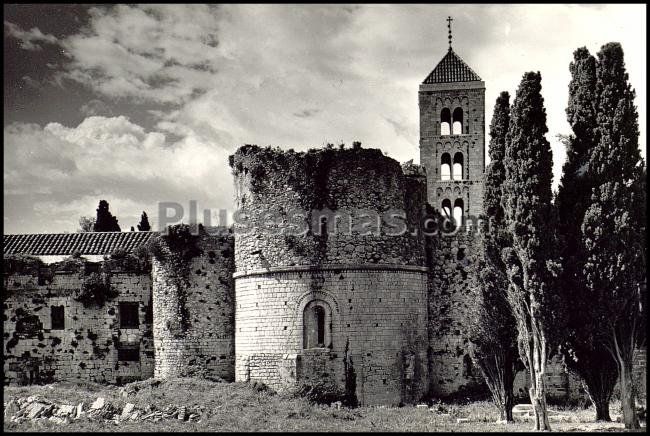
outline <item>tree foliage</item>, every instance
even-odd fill
[[[638,147],[638,116],[634,102],[635,93],[628,81],[621,45],[617,43],[608,43],[599,50],[596,73],[597,113],[596,144],[589,154],[588,172],[593,181],[590,204],[585,213],[582,229],[586,253],[584,271],[590,301],[596,311],[597,339],[610,353],[616,362],[620,380],[623,415],[626,428],[638,428],[639,424],[635,409],[635,394],[632,379],[632,366],[634,349],[645,342],[645,246],[646,240],[645,207],[645,172]]]
[[[503,204],[507,228],[512,237],[512,245],[501,252],[506,265],[508,280],[508,300],[517,323],[519,352],[531,376],[530,396],[535,412],[537,430],[549,430],[544,381],[547,360],[557,339],[554,329],[560,320],[556,284],[559,267],[557,260],[555,233],[556,216],[552,203],[552,156],[549,142],[544,138],[547,131],[545,110],[541,93],[541,73],[529,72],[524,74],[513,103],[504,159],[505,179],[503,186]]]
[[[109,203],[105,200],[100,200],[99,205],[97,209],[97,215],[93,230],[96,232],[110,232],[121,231],[120,227],[119,227],[117,218],[112,215],[109,210]]]
[[[594,180],[588,171],[590,155],[594,148],[598,132],[597,125],[596,60],[583,46],[574,52],[574,59],[569,68],[572,78],[569,87],[569,97],[567,109],[567,119],[573,130],[573,135],[564,140],[567,150],[567,159],[565,163],[556,201],[559,218],[558,229],[562,242],[561,251],[563,267],[561,285],[564,305],[574,309],[566,327],[566,339],[562,348],[567,366],[584,380],[586,389],[596,409],[596,419],[610,421],[609,404],[617,378],[616,364],[605,347],[595,339],[599,329],[598,308],[591,300],[584,273],[586,252],[581,228],[585,213],[590,204]]]
[[[141,217],[140,223],[137,225],[138,231],[150,231],[151,229],[146,212],[143,211]]]
[[[81,216],[79,220],[79,228],[77,231],[78,233],[93,232],[96,220],[96,217]]]
[[[509,94],[503,91],[497,99],[490,128],[491,139],[489,149],[491,162],[486,171],[480,247],[477,265],[477,286],[470,326],[470,336],[473,359],[482,372],[495,402],[501,413],[501,418],[513,422],[512,409],[514,405],[513,387],[517,358],[516,325],[506,297],[506,291],[508,284],[505,265],[501,257],[501,251],[510,244],[510,238],[505,228],[504,213],[501,203],[502,195],[502,185],[505,179],[504,157],[510,118]]]
[[[82,303],[86,307],[102,307],[107,300],[113,299],[119,295],[119,292],[111,285],[110,278],[110,273],[103,271],[100,273],[94,272],[87,276],[83,276],[82,286],[74,291],[74,299]]]

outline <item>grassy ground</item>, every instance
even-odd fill
[[[37,395],[57,403],[74,405],[84,401],[84,410],[100,396],[121,409],[127,402],[134,403],[138,409],[152,404],[162,409],[169,405],[186,406],[190,409],[202,411],[200,422],[185,422],[172,419],[155,422],[145,421],[124,421],[117,424],[83,418],[61,425],[45,420],[37,420],[14,423],[5,418],[4,431],[20,432],[29,431],[244,431],[440,431],[456,432],[530,431],[533,423],[520,421],[507,425],[494,423],[498,418],[497,410],[488,402],[478,402],[462,405],[442,405],[443,412],[433,413],[427,408],[405,407],[401,408],[369,407],[349,409],[309,404],[305,400],[288,398],[252,389],[247,383],[216,383],[203,380],[185,379],[165,382],[154,386],[146,382],[139,383],[141,389],[127,398],[122,397],[120,388],[106,385],[59,383],[44,386],[4,387],[4,402],[14,398]],[[594,423],[594,408],[562,410],[554,408],[570,422],[551,422],[554,431],[622,431],[624,426],[619,423]],[[456,423],[457,418],[470,418],[468,423]],[[620,413],[614,403],[611,411],[614,416]]]

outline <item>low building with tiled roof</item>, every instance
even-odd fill
[[[54,262],[77,253],[90,260],[100,260],[119,249],[123,250],[128,253],[132,252],[138,247],[146,245],[150,239],[156,236],[159,232],[86,232],[82,233],[32,234],[13,234],[3,235],[3,252],[5,256],[20,254],[38,257],[46,263]]]

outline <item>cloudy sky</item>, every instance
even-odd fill
[[[555,135],[570,133],[565,118],[570,63],[574,49],[585,45],[594,55],[605,42],[621,41],[630,78],[637,93],[643,155],[646,135],[646,5],[554,5],[216,5],[83,6],[79,5],[4,6],[4,233],[34,233],[76,231],[80,215],[94,216],[99,199],[106,199],[124,231],[137,224],[141,211],[146,209],[155,227],[159,200],[185,204],[196,199],[200,209],[232,209],[232,181],[227,157],[244,143],[299,149],[360,140],[364,147],[377,147],[398,161],[419,160],[417,87],[447,51],[446,16],[453,15],[454,49],[486,82],[486,122],[499,91],[507,90],[513,95],[524,71],[540,71],[554,157],[556,186],[565,154]]]

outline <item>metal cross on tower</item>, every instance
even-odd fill
[[[454,20],[449,15],[447,19],[448,25],[448,29],[449,49],[451,52],[452,48],[452,37],[451,22]]]

